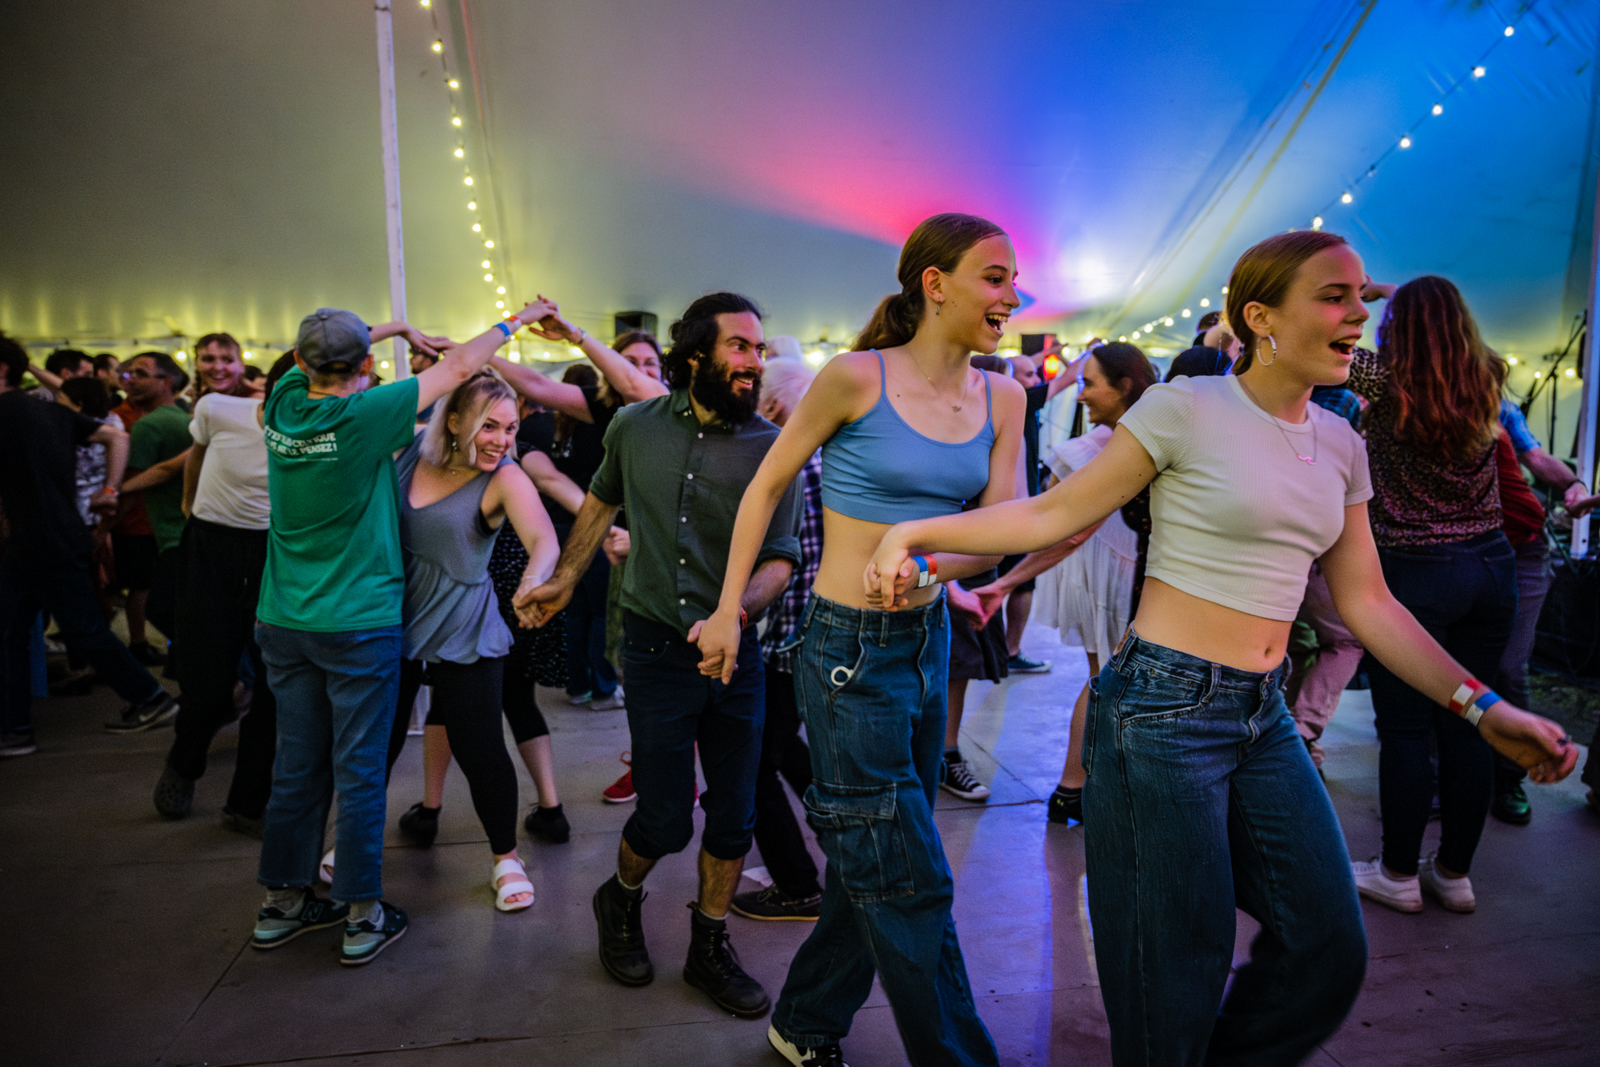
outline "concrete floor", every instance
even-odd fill
[[[394,775],[385,894],[411,913],[408,937],[366,969],[339,968],[336,931],[313,933],[272,954],[246,947],[260,893],[254,883],[258,844],[217,824],[232,763],[233,730],[220,735],[190,818],[174,824],[158,818],[149,800],[170,732],[114,738],[99,729],[116,704],[104,688],[84,698],[42,701],[36,710],[41,752],[0,766],[0,896],[7,922],[0,944],[0,1064],[31,1065],[332,1063],[358,1065],[779,1064],[764,1041],[766,1023],[730,1019],[678,978],[695,888],[692,852],[664,860],[650,879],[645,921],[659,977],[648,989],[619,988],[598,967],[589,894],[609,874],[627,807],[601,804],[598,792],[621,771],[616,755],[629,745],[623,713],[569,709],[559,694],[546,692],[572,843],[523,845],[538,903],[522,915],[496,914],[487,881],[490,857],[458,770],[452,772],[438,844],[424,852],[400,843],[393,818],[420,797],[420,743],[414,738]],[[1532,791],[1536,820],[1524,829],[1489,823],[1473,874],[1480,910],[1460,917],[1432,905],[1413,917],[1366,905],[1372,959],[1364,993],[1347,1023],[1311,1062],[1320,1065],[1534,1064],[1559,1067],[1600,1064],[1600,895],[1596,874],[1600,827],[1574,778]],[[1025,647],[1057,663],[1053,674],[971,686],[963,747],[995,794],[984,806],[942,798],[937,819],[957,882],[956,915],[979,1007],[1007,1064],[1107,1065],[1109,1054],[1083,898],[1082,829],[1046,826],[1043,803],[1057,780],[1070,706],[1087,673],[1082,654],[1034,627]],[[1367,694],[1348,693],[1327,739],[1327,780],[1355,857],[1377,853],[1376,753]],[[734,941],[747,967],[775,993],[808,925],[734,919]],[[875,993],[844,1046],[854,1067],[905,1063],[887,1002]],[[1241,915],[1240,954],[1253,930]]]

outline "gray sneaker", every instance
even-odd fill
[[[409,925],[406,913],[388,902],[379,901],[378,915],[358,921],[346,921],[340,964],[348,966],[359,966],[368,963],[392,943],[402,937]]]
[[[178,714],[179,700],[163,691],[160,696],[144,704],[129,704],[118,718],[104,724],[106,731],[116,734],[123,734],[146,731],[169,723]]]
[[[318,897],[307,887],[298,906],[287,911],[274,907],[264,907],[259,910],[251,941],[252,947],[265,950],[277,947],[307,931],[329,927],[347,921],[350,905]]]

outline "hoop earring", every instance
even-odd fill
[[[1262,366],[1269,366],[1276,361],[1278,351],[1275,339],[1270,333],[1264,339],[1270,343],[1274,359],[1269,361],[1261,359],[1261,345],[1259,341],[1258,342],[1256,357],[1257,362]]]

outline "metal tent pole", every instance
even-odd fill
[[[1593,491],[1596,462],[1597,418],[1600,414],[1600,362],[1597,358],[1596,331],[1597,313],[1600,309],[1600,167],[1596,167],[1595,212],[1591,240],[1590,273],[1582,365],[1582,392],[1577,463],[1579,479]],[[1573,523],[1570,554],[1580,559],[1590,554],[1591,517],[1587,514]],[[1600,75],[1595,84],[1600,90]]]
[[[375,0],[378,62],[380,81],[380,111],[390,285],[391,315],[396,322],[406,320],[406,298],[398,155],[392,14],[390,0]],[[410,378],[407,342],[402,336],[393,340],[396,379]]]

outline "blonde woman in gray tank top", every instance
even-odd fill
[[[975,512],[897,524],[886,532],[862,579],[865,587],[900,605],[914,580],[913,556],[939,551],[984,555],[1035,552],[1085,530],[1149,485],[1153,524],[1146,583],[1134,623],[1094,684],[1084,745],[1086,854],[1097,963],[1116,1065],[1196,1065],[1207,1062],[1301,1062],[1338,1028],[1360,989],[1367,953],[1356,883],[1338,820],[1283,701],[1280,685],[1287,639],[1313,559],[1320,561],[1342,617],[1365,648],[1408,684],[1473,723],[1488,743],[1549,783],[1570,773],[1578,752],[1558,725],[1510,705],[1471,678],[1388,591],[1366,515],[1371,491],[1364,443],[1344,420],[1307,404],[1314,385],[1344,383],[1364,324],[1370,283],[1359,256],[1338,236],[1308,230],[1271,237],[1245,252],[1229,279],[1226,317],[1246,348],[1233,376],[1177,380],[1151,387],[1121,420],[1103,452],[1047,493]],[[1264,928],[1224,999],[1235,936],[1235,906],[1258,918]]]

